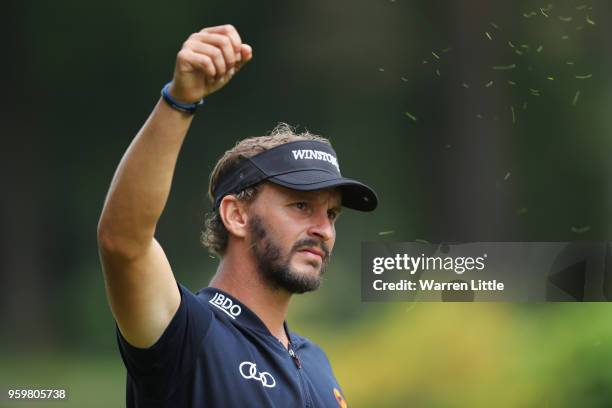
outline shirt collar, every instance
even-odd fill
[[[196,296],[213,307],[213,309],[219,312],[218,314],[228,319],[234,324],[246,327],[259,332],[272,338],[277,341],[276,337],[272,335],[268,328],[256,314],[240,301],[228,293],[220,289],[213,287],[206,287],[197,292]],[[285,331],[292,345],[296,347],[301,343],[300,338],[289,331],[286,319],[283,323]]]

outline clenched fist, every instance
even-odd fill
[[[176,100],[186,103],[193,103],[223,87],[252,57],[252,48],[248,45],[243,43],[237,31],[233,26],[228,24],[223,26],[209,27],[191,35],[184,43],[177,56],[173,79],[169,89],[170,95]]]

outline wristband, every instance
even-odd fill
[[[162,89],[161,94],[165,102],[171,107],[179,111],[187,113],[192,114],[196,111],[196,109],[204,103],[204,98],[197,102],[193,103],[182,103],[177,101],[169,94],[168,90],[172,82],[168,82]]]

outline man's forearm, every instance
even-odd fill
[[[98,241],[103,254],[114,253],[130,259],[143,254],[152,243],[156,225],[168,198],[177,158],[193,116],[174,109],[160,99],[150,116],[125,153],[116,171],[109,190],[98,226]],[[177,55],[173,79],[168,89],[170,96],[177,101],[187,103],[198,101],[224,87],[238,70],[253,57],[250,45],[243,44],[235,28],[231,24],[205,28],[191,35],[184,43]]]
[[[115,247],[128,256],[136,255],[150,245],[158,219],[161,215],[167,201],[179,152],[192,120],[194,116],[173,109],[160,99],[153,111],[126,151],[116,171],[106,198],[99,224],[99,235],[108,247]]]

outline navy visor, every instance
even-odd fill
[[[378,201],[376,193],[368,186],[358,181],[342,177],[339,166],[336,153],[331,146],[323,142],[307,140],[290,142],[265,151],[243,161],[222,178],[214,193],[215,198],[214,209],[216,210],[224,196],[238,193],[244,189],[255,185],[265,180],[287,188],[302,191],[309,191],[337,187],[342,194],[342,206],[361,211],[372,211],[377,207]]]

